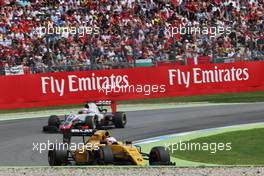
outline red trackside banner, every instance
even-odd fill
[[[163,97],[186,96],[204,94],[209,94],[252,91],[264,90],[264,79],[263,74],[264,66],[264,62],[237,62],[239,63],[219,64],[210,64],[195,66],[173,66],[147,67],[128,69],[106,70],[93,71],[71,72],[50,73],[29,75],[11,76],[0,76],[0,109],[25,108],[79,103],[83,103],[87,101],[104,100],[122,100],[139,99]]]

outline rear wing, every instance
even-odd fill
[[[112,102],[111,100],[108,100],[104,101],[98,101],[94,102],[97,104],[95,105],[102,106],[109,106],[113,103]]]
[[[112,110],[113,113],[115,113],[117,109],[116,101],[110,100],[99,100],[101,101],[97,101],[94,103],[98,106],[110,106]]]

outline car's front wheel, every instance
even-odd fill
[[[111,147],[107,146],[102,146],[104,147],[101,147],[99,151],[100,157],[100,164],[106,165],[109,164],[113,164],[114,160],[114,157]]]
[[[57,166],[68,165],[68,158],[69,152],[66,145],[64,144],[60,144],[62,145],[51,145],[49,149],[48,156],[48,161],[50,166]]]
[[[60,123],[60,121],[59,117],[55,115],[51,115],[48,120],[48,126],[52,126],[59,127]]]
[[[152,165],[169,165],[170,163],[170,156],[168,150],[167,150],[163,147],[153,147],[150,152],[149,157],[149,164]]]
[[[58,132],[59,128],[58,130],[58,127],[54,126],[43,126],[43,132],[54,133]]]

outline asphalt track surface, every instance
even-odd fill
[[[122,129],[110,129],[111,134],[117,138],[123,140],[138,140],[156,136],[183,132],[216,127],[259,122],[264,122],[264,103],[257,103],[253,104],[225,105],[217,106],[179,108],[173,109],[151,110],[127,112],[128,120],[126,128]],[[41,143],[54,142],[61,142],[62,138],[61,134],[44,134],[41,130],[43,125],[47,124],[47,117],[41,118],[4,121],[0,121],[0,166],[44,166],[48,165],[47,156],[47,151],[37,151],[33,144]]]

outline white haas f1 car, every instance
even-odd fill
[[[110,101],[99,101],[97,102],[87,102],[89,103],[85,104],[85,107],[83,108],[75,114],[71,113],[71,114],[65,116],[64,120],[61,120],[58,116],[54,115],[51,115],[48,120],[48,125],[43,127],[43,131],[52,133],[53,132],[63,132],[61,133],[66,134],[71,133],[69,132],[73,130],[76,132],[80,131],[80,134],[83,134],[88,129],[98,129],[103,127],[114,126],[117,128],[124,128],[127,122],[127,118],[125,113],[123,112],[116,112],[116,105],[114,102]],[[111,106],[112,112],[108,113],[104,106]]]

